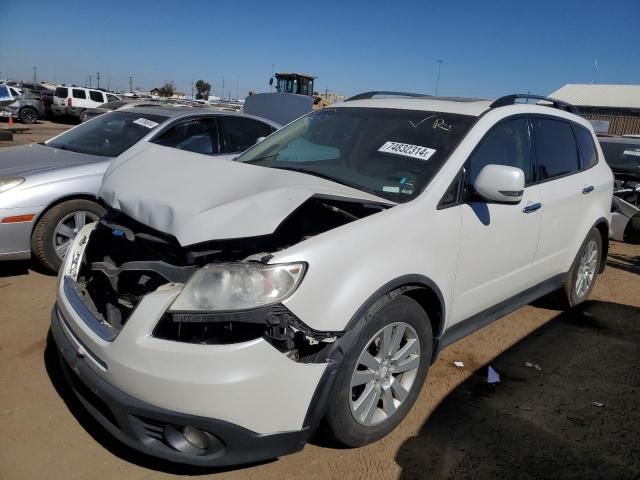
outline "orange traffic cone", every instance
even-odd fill
[[[8,123],[9,125],[13,125],[14,124],[13,117],[11,116],[9,116]]]

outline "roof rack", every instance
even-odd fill
[[[499,98],[490,105],[490,108],[495,108],[515,104],[517,99],[531,99],[540,100],[551,103],[553,107],[562,110],[578,115],[580,115],[578,108],[573,105],[566,102],[549,97],[529,94],[511,94]]]
[[[344,101],[352,101],[357,100],[370,99],[376,96],[381,95],[391,96],[408,97],[418,98],[427,97],[431,97],[431,95],[422,94],[405,92],[387,91],[371,91],[358,94],[347,99]]]

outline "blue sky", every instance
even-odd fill
[[[84,85],[90,74],[101,73],[101,85],[128,89],[130,75],[134,76],[134,85],[147,89],[172,79],[180,90],[190,93],[190,82],[201,78],[213,84],[215,94],[221,93],[224,77],[224,95],[244,97],[249,90],[267,91],[273,63],[276,71],[303,71],[317,76],[316,89],[350,94],[373,89],[434,93],[438,59],[442,59],[439,95],[494,97],[511,92],[549,93],[567,83],[588,83],[594,79],[594,59],[598,59],[597,83],[640,83],[640,39],[639,34],[640,0],[578,1],[490,1],[332,1],[315,2],[263,1],[141,1],[78,2],[29,0],[28,6],[16,1],[0,0],[0,76],[30,79],[36,65],[39,79]]]

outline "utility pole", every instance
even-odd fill
[[[92,75],[89,75],[89,88],[92,88]]]
[[[130,93],[133,93],[133,76],[129,76]]]
[[[110,91],[110,64],[107,64],[107,90]]]
[[[195,81],[191,80],[191,98],[192,100],[195,99],[194,94],[194,82]]]
[[[35,84],[37,81],[37,66],[34,66],[33,69],[33,83]]]
[[[437,75],[436,85],[435,92],[436,97],[438,94],[439,84],[440,72],[443,61],[442,59],[438,60],[437,61],[438,64]]]
[[[223,76],[222,81],[222,93],[221,98],[224,98],[225,97],[224,93],[225,85],[225,80]]]
[[[96,72],[96,76],[97,86],[98,90],[100,87],[100,72]]]

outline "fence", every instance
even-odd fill
[[[640,117],[613,115],[584,114],[583,117],[589,120],[609,121],[609,129],[607,133],[611,135],[620,135],[631,134],[640,135]]]

